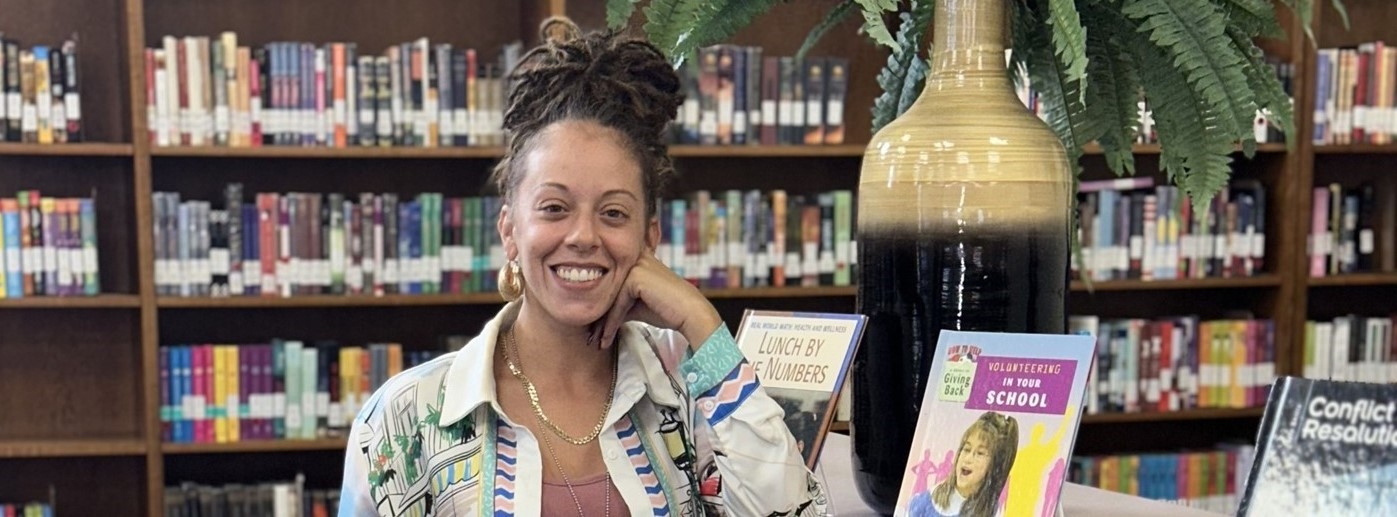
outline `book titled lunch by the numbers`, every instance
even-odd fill
[[[814,469],[835,412],[836,397],[845,379],[865,326],[866,316],[853,314],[817,313],[746,310],[736,338],[740,348],[752,366],[766,393],[779,403],[785,411],[786,421],[808,467]]]
[[[1284,376],[1273,385],[1257,437],[1256,456],[1238,514],[1243,517],[1267,517],[1275,515],[1295,515],[1316,516],[1397,515],[1397,387],[1390,385],[1304,379]]]
[[[940,335],[895,511],[898,516],[951,516],[974,517],[1052,515],[1058,508],[1059,493],[1066,476],[1096,342],[1091,336],[963,332],[943,330]]]

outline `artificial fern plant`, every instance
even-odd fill
[[[1087,143],[1098,142],[1112,171],[1122,175],[1135,172],[1131,148],[1141,123],[1136,104],[1142,93],[1152,109],[1161,148],[1161,165],[1169,177],[1199,203],[1205,203],[1228,184],[1232,151],[1238,143],[1249,158],[1255,150],[1252,122],[1257,110],[1269,110],[1272,123],[1287,134],[1293,133],[1293,108],[1273,69],[1255,43],[1256,38],[1280,38],[1286,36],[1276,17],[1280,5],[1295,12],[1308,34],[1313,0],[1132,0],[1005,0],[1012,8],[1012,69],[1024,69],[1041,97],[1047,121],[1076,163]],[[904,112],[920,93],[928,68],[924,38],[933,17],[934,0],[842,0],[812,30],[798,53],[803,54],[824,34],[855,13],[863,17],[862,31],[877,44],[890,48],[888,62],[877,78],[883,90],[873,107],[873,132]],[[651,0],[643,7],[645,35],[678,64],[703,46],[721,42],[776,5],[779,0]],[[641,0],[607,0],[607,22],[613,28],[625,27]],[[1348,23],[1341,0],[1330,0],[1338,12]],[[884,17],[896,14],[899,21],[893,32]]]

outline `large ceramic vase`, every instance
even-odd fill
[[[872,508],[891,515],[903,477],[909,474],[906,463],[940,329],[1005,332],[1058,333],[1065,332],[1073,181],[1066,153],[1054,133],[1019,102],[1006,71],[1007,5],[1004,0],[936,0],[932,70],[923,93],[910,109],[875,135],[863,156],[858,199],[859,268],[857,310],[871,319],[853,367],[852,457],[859,492]]]

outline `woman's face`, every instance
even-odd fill
[[[618,132],[590,122],[564,121],[547,127],[536,136],[532,151],[523,156],[523,177],[497,222],[508,258],[518,260],[524,279],[526,301],[534,304],[544,316],[564,325],[586,326],[602,318],[611,307],[632,265],[658,241],[658,223],[647,219],[640,166],[620,144]]]
[[[968,496],[976,490],[984,480],[990,467],[991,453],[988,442],[983,438],[982,433],[971,433],[962,444],[955,467],[956,485],[957,490],[964,496]]]

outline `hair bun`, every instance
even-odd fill
[[[555,45],[569,42],[578,39],[582,37],[582,33],[579,27],[569,18],[565,16],[551,16],[540,23],[539,34],[540,40],[546,43]]]

